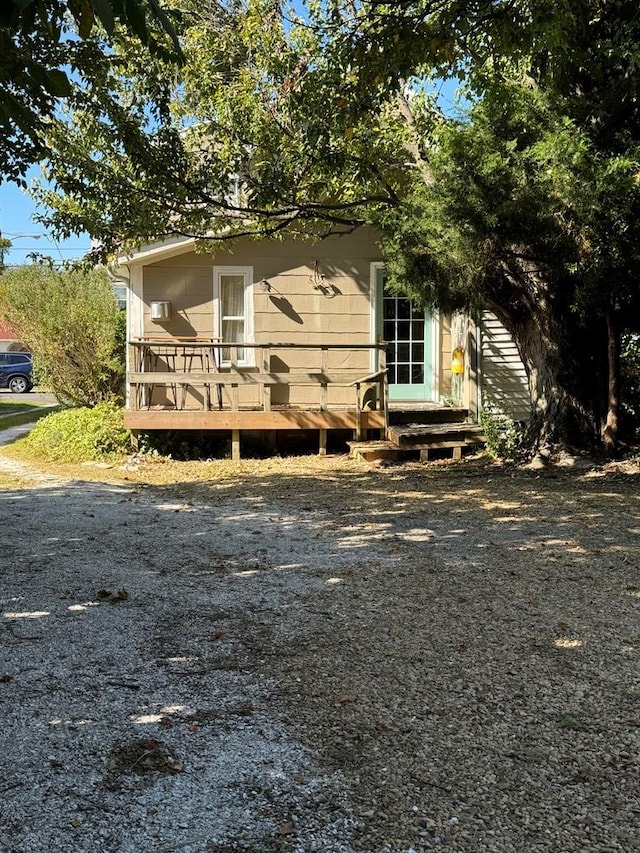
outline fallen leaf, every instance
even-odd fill
[[[129,599],[129,595],[126,589],[122,589],[115,592],[112,592],[105,589],[99,589],[96,595],[96,599],[110,603],[115,603]]]
[[[223,630],[217,630],[210,635],[210,639],[214,641],[220,641],[226,639],[227,635]]]
[[[198,731],[198,725],[196,724],[192,724],[188,726],[188,731],[193,733]]]
[[[288,820],[284,823],[278,827],[278,835],[285,835],[296,834],[297,830],[292,820]]]
[[[162,716],[159,722],[162,727],[167,728],[172,728],[173,726],[173,721],[167,716]]]
[[[352,695],[345,693],[338,695],[337,699],[338,703],[343,704],[347,704],[352,703],[356,701]]]

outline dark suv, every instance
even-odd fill
[[[24,393],[30,391],[33,386],[32,373],[33,367],[31,357],[28,353],[0,352],[0,388],[8,388],[11,392],[18,393]]]

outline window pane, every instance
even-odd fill
[[[409,354],[410,350],[408,343],[399,343],[397,349],[397,360],[400,362],[407,362],[411,359]]]
[[[244,320],[229,320],[223,319],[222,326],[222,335],[223,341],[236,343],[244,341]]]
[[[424,361],[424,344],[420,343],[414,343],[412,347],[412,361],[423,363]]]
[[[419,364],[414,364],[412,367],[412,384],[422,384],[424,381],[424,372],[423,365]]]
[[[398,384],[410,384],[410,377],[409,364],[403,365],[398,365],[397,372],[397,380],[396,380]]]
[[[383,314],[385,319],[394,319],[396,315],[396,302],[395,298],[391,297],[385,297],[383,303]]]
[[[395,323],[392,321],[385,321],[383,324],[383,340],[387,341],[387,342],[395,340]]]
[[[411,303],[409,299],[403,298],[398,298],[397,303],[397,314],[398,318],[407,319],[411,318]]]
[[[244,317],[244,275],[224,274],[220,276],[220,284],[222,307],[222,317]]]
[[[412,339],[420,341],[424,340],[424,321],[415,319],[412,323]]]
[[[397,339],[400,341],[408,341],[410,338],[410,330],[411,324],[406,321],[398,321],[397,326]]]

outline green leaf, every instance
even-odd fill
[[[146,23],[144,8],[139,0],[124,0],[124,6],[127,23],[144,44],[148,43],[149,36]]]
[[[71,84],[65,72],[57,69],[53,69],[45,72],[42,82],[47,91],[55,97],[68,97],[71,93]]]
[[[114,31],[114,17],[111,3],[107,0],[91,0],[91,2],[95,15],[100,21],[106,32],[110,36],[112,36]]]

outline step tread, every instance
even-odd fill
[[[420,449],[474,445],[485,443],[486,439],[480,426],[472,423],[465,424],[413,425],[402,427],[389,426],[388,437],[398,448],[411,449]]]
[[[478,424],[468,423],[420,424],[413,423],[401,426],[399,425],[390,425],[389,432],[401,437],[417,435],[441,435],[451,433],[461,433],[478,434],[482,432],[482,428]]]

